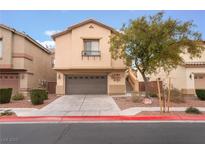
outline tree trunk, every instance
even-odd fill
[[[144,80],[145,92],[145,97],[148,98],[149,96],[148,82],[148,79],[145,74],[142,74],[143,80]]]

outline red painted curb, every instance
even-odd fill
[[[205,121],[205,116],[31,116],[27,117],[0,117],[0,122],[57,122],[76,121],[178,121],[182,120],[189,121],[187,120],[201,121]]]

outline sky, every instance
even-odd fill
[[[122,26],[122,24],[128,24],[130,19],[136,19],[141,16],[146,15],[146,16],[155,14],[160,11],[151,11],[145,10],[139,11],[135,10],[113,11],[83,11],[68,11],[64,10],[46,11],[25,11],[0,11],[0,23],[8,26],[14,28],[19,31],[24,32],[45,46],[54,46],[54,43],[50,36],[52,34],[63,30],[72,25],[80,22],[87,19],[94,19],[103,23],[116,29],[120,29]],[[165,18],[170,17],[183,21],[193,21],[196,26],[197,24],[196,30],[202,33],[203,40],[205,37],[205,11],[165,11]]]

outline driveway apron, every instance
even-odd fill
[[[62,96],[43,108],[42,109],[29,112],[21,116],[23,116],[72,116],[90,116],[109,115],[120,115],[120,110],[111,96],[105,95],[64,95],[66,96]]]

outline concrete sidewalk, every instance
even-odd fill
[[[139,113],[143,111],[160,111],[160,107],[131,107],[133,108],[126,109],[121,111],[120,114],[123,115],[134,115]],[[169,111],[183,111],[183,112],[188,108],[186,107],[173,107],[169,109],[171,110]],[[205,111],[205,107],[195,107],[197,108],[201,111]]]

